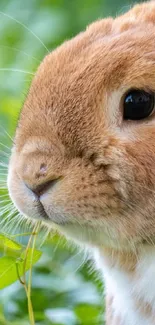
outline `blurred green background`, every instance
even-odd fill
[[[0,161],[7,161],[11,144],[10,138],[7,134],[13,136],[19,113],[30,83],[32,75],[25,71],[34,72],[39,63],[47,53],[46,46],[50,51],[67,39],[74,36],[94,20],[107,16],[120,14],[129,9],[135,1],[123,0],[29,0],[24,1],[20,0],[0,0]],[[32,297],[37,325],[103,325],[104,319],[103,286],[98,274],[93,271],[93,267],[90,261],[85,262],[86,258],[85,254],[72,247],[72,245],[66,244],[65,239],[61,239],[55,235],[43,246],[43,256],[34,269],[33,276],[33,284]],[[29,324],[27,312],[27,304],[24,290],[18,282],[8,288],[0,292],[0,325],[8,324],[25,325]],[[1,188],[6,177],[6,170],[0,167],[0,176]],[[1,207],[3,204],[3,200],[0,196]],[[20,26],[13,18],[21,22]],[[24,28],[23,24],[28,27]],[[28,31],[29,28],[32,32]]]

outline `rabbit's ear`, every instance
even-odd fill
[[[125,16],[134,20],[138,22],[149,22],[155,24],[155,1],[150,1],[142,4],[139,4],[135,6],[128,12],[124,15],[125,18]]]
[[[99,20],[91,24],[87,27],[87,32],[85,36],[87,38],[88,36],[89,41],[94,41],[105,36],[116,34],[118,32],[123,32],[132,28],[135,27],[139,26],[139,23],[146,23],[155,24],[155,0],[154,1],[144,2],[146,3],[136,5],[130,10],[121,16],[119,16],[114,19],[110,17],[106,19]]]
[[[95,22],[91,24],[87,27],[87,33],[89,33],[90,38],[95,40],[96,39],[101,38],[107,35],[111,32],[112,28],[113,19],[110,17],[106,19],[102,19]]]
[[[141,25],[145,25],[145,22],[148,26],[149,22],[151,24],[155,24],[155,1],[150,1],[142,4],[135,5],[132,9],[128,11],[124,14],[115,18],[113,23],[113,27],[112,29],[114,34],[117,33],[121,33],[128,30],[135,28],[140,28]]]

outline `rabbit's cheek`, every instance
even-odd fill
[[[91,244],[95,244],[115,246],[125,246],[130,239],[139,241],[138,232],[141,233],[141,215],[137,215],[137,211],[134,205],[130,204],[128,194],[128,187],[121,178],[121,171],[119,176],[119,169],[112,167],[96,171],[90,164],[89,168],[81,164],[72,163],[72,167],[70,171],[66,172],[66,176],[55,186],[48,189],[38,198],[36,194],[25,185],[16,172],[16,165],[14,162],[10,166],[8,180],[8,185],[11,198],[19,211],[26,216],[30,217],[32,221],[37,219],[41,219],[50,226],[52,225],[68,236],[74,238],[74,240]],[[128,176],[127,185],[130,177],[128,172]]]

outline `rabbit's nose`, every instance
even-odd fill
[[[56,184],[59,180],[59,178],[55,179],[48,181],[42,183],[36,186],[31,185],[26,183],[25,184],[32,192],[36,194],[38,198],[50,189],[52,189]]]
[[[30,190],[35,194],[36,194],[38,198],[46,192],[54,187],[56,184],[61,178],[61,175],[59,178],[59,174],[55,175],[54,174],[49,177],[48,168],[46,164],[40,163],[38,160],[38,166],[36,161],[35,163],[35,168],[31,161],[29,161],[29,164],[25,165],[24,166],[20,175],[23,181],[26,186]]]
[[[23,182],[27,188],[33,192],[38,198],[49,190],[53,190],[56,184],[62,177],[55,165],[49,165],[44,161],[42,160],[42,156],[34,159],[34,157],[29,157],[29,155],[25,156],[27,157],[24,156],[22,160],[19,162],[18,169],[18,173],[19,177]]]

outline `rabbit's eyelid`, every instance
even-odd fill
[[[121,102],[123,94],[124,93],[122,89],[121,89],[114,91],[106,97],[108,98],[107,102],[107,106],[109,119],[109,126],[111,125],[116,126],[120,125],[121,127],[122,122],[122,118],[123,110],[121,113]]]

